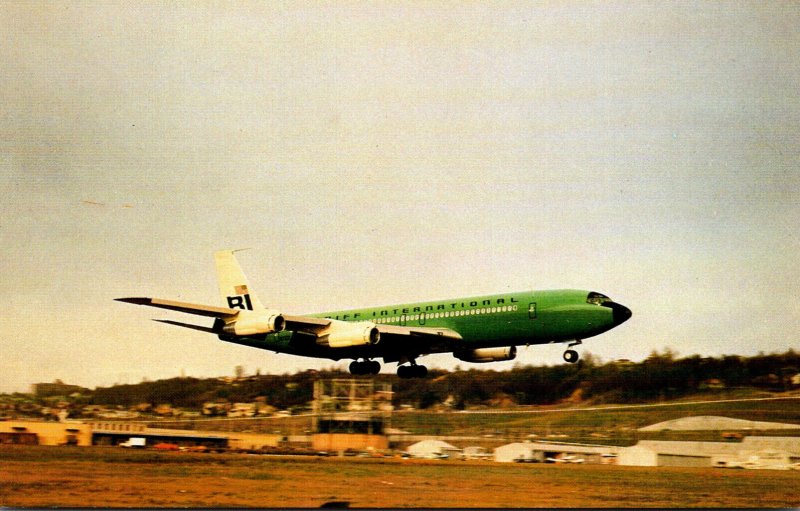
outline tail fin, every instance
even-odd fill
[[[234,255],[237,250],[222,250],[214,253],[216,267],[220,292],[223,299],[228,307],[249,310],[263,310],[264,306],[255,294],[250,289],[249,284],[239,264]]]

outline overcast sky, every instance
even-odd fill
[[[233,374],[235,365],[271,374],[334,366],[334,362],[280,355],[221,342],[211,335],[152,322],[150,318],[195,319],[113,301],[114,297],[153,296],[220,305],[211,253],[217,249],[251,247],[238,257],[263,302],[291,314],[534,289],[583,288],[605,293],[634,310],[632,320],[580,347],[604,359],[640,359],[669,346],[681,355],[757,354],[800,348],[800,289],[800,100],[800,7],[794,2],[535,2],[387,4],[271,2],[186,3],[112,2],[6,2],[0,5],[0,231],[2,274],[0,285],[0,391],[26,391],[31,383],[56,379],[91,387],[185,375],[202,377]],[[520,349],[518,363],[558,364],[563,345]],[[470,366],[444,354],[422,359],[432,367]],[[482,367],[509,368],[511,361]]]

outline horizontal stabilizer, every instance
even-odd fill
[[[240,311],[240,309],[236,309],[197,304],[155,298],[141,297],[133,297],[129,298],[120,298],[114,299],[117,301],[160,308],[209,317],[228,319],[235,317]]]
[[[153,321],[169,324],[182,327],[196,330],[208,333],[217,334],[218,332],[213,329],[214,328],[197,325],[179,322],[170,320],[154,319]]]

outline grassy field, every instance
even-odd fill
[[[221,455],[124,450],[117,448],[79,448],[0,446],[0,506],[23,507],[316,507],[335,501],[353,507],[734,507],[783,508],[800,506],[800,472],[622,467],[595,465],[524,465],[487,462],[432,461],[392,459],[271,457],[243,455]]]

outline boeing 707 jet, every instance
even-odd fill
[[[633,315],[628,308],[597,292],[577,290],[530,291],[303,315],[288,315],[279,310],[265,307],[250,287],[232,249],[214,253],[220,291],[226,307],[210,306],[149,297],[117,298],[118,301],[161,308],[215,319],[212,327],[170,320],[157,321],[217,335],[220,340],[281,353],[334,360],[352,359],[349,369],[353,375],[376,374],[381,370],[380,358],[385,363],[398,363],[397,373],[400,378],[425,377],[428,368],[417,364],[417,358],[434,353],[451,353],[462,361],[477,363],[514,360],[518,345],[568,343],[563,359],[570,363],[578,362],[579,355],[573,348],[585,339],[605,332],[627,321]]]

